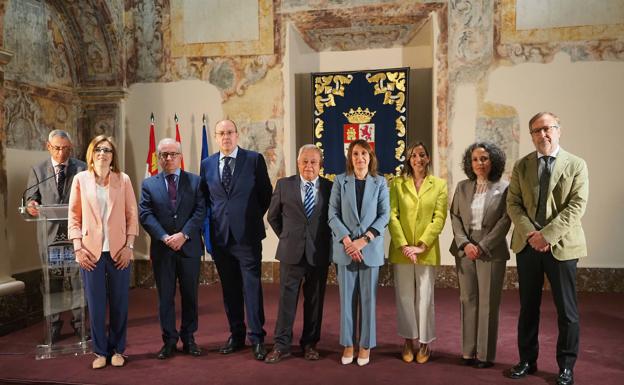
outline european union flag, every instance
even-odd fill
[[[213,250],[210,238],[210,209],[209,205],[206,209],[206,215],[204,219],[203,226],[203,230],[205,246],[207,252],[212,255]],[[200,168],[201,166],[201,162],[209,156],[209,150],[206,129],[206,121],[204,115],[203,119],[202,134],[202,144],[201,153]]]

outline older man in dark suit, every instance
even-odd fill
[[[201,227],[205,213],[205,202],[199,176],[180,169],[182,156],[179,143],[169,137],[160,141],[158,147],[158,157],[162,172],[143,181],[139,210],[140,222],[149,234],[151,238],[150,252],[159,299],[159,316],[164,344],[157,356],[158,359],[167,359],[175,353],[178,339],[182,341],[184,352],[193,356],[201,356],[201,350],[194,340],[194,334],[198,328],[198,288],[201,256],[203,255],[203,244],[201,236]],[[176,281],[179,285],[182,305],[181,324],[179,332],[176,327],[175,301]]]
[[[545,274],[550,282],[553,299],[557,309],[559,333],[556,356],[559,369],[557,385],[573,385],[573,369],[578,355],[579,339],[579,317],[576,294],[576,271],[578,259],[587,255],[586,242],[581,220],[587,206],[589,186],[587,165],[584,160],[562,149],[559,144],[561,130],[559,117],[549,112],[539,112],[529,122],[529,131],[536,150],[517,161],[513,170],[507,198],[507,211],[514,225],[511,247],[516,254],[521,308],[518,323],[518,345],[520,362],[511,369],[509,376],[515,379],[521,378],[536,371],[539,348],[538,340],[542,291]]]
[[[75,175],[79,172],[86,170],[86,165],[83,161],[70,157],[72,149],[71,137],[65,130],[54,130],[49,133],[46,145],[51,157],[31,168],[29,173],[27,186],[32,187],[26,191],[27,213],[36,218],[39,214],[38,205],[45,205],[68,204],[71,184]],[[71,323],[77,337],[81,335],[83,313],[81,309],[82,288],[77,265],[70,273],[70,282],[72,286],[72,318]],[[67,222],[47,222],[47,241],[48,245],[58,242],[67,242]],[[51,325],[51,338],[53,343],[60,338],[63,323],[58,312],[50,315]],[[51,290],[62,290],[63,280],[50,280]],[[41,257],[47,253],[43,245],[39,245]],[[40,222],[39,227],[44,225]]]
[[[223,354],[229,354],[244,347],[246,335],[245,312],[250,329],[247,336],[252,344],[253,355],[258,360],[264,360],[266,356],[264,341],[265,332],[263,326],[265,321],[261,280],[262,240],[266,236],[263,218],[270,204],[272,189],[264,157],[256,152],[243,149],[238,146],[238,129],[232,120],[222,120],[215,125],[215,138],[221,150],[201,162],[201,176],[209,213],[211,242],[214,250],[213,256],[222,286],[225,309],[231,334],[226,343],[218,350]]]
[[[266,357],[265,362],[276,363],[290,355],[293,329],[300,287],[303,286],[304,304],[303,330],[300,342],[306,360],[319,360],[319,354],[315,346],[320,339],[326,281],[330,257],[331,233],[328,223],[328,207],[332,184],[328,179],[319,176],[322,159],[321,151],[314,145],[310,144],[300,148],[297,160],[299,174],[278,180],[270,205],[267,218],[271,226],[279,238],[276,257],[280,262],[280,297],[273,349]]]

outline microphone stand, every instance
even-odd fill
[[[22,215],[26,215],[27,213],[26,198],[25,196],[28,191],[36,187],[50,179],[55,178],[60,172],[60,170],[51,175],[26,188],[23,193],[21,199],[21,204],[19,208],[18,209],[20,214]]]

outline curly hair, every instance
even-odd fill
[[[495,182],[501,178],[505,168],[506,156],[504,152],[496,145],[490,142],[483,141],[481,142],[476,142],[472,144],[465,150],[462,161],[462,168],[467,177],[471,180],[476,180],[477,177],[472,168],[472,152],[478,148],[483,148],[489,155],[492,166],[487,180]]]

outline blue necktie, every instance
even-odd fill
[[[313,212],[315,207],[314,190],[314,184],[309,181],[305,183],[304,209],[307,218],[310,218]]]
[[[230,157],[224,157],[224,164],[222,172],[222,184],[226,193],[229,193],[231,185],[232,177],[232,171],[230,165],[230,161],[233,159]]]

